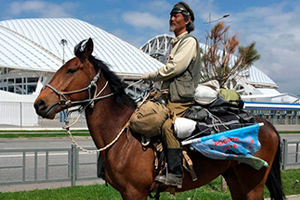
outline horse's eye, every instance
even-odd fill
[[[76,69],[73,69],[71,68],[67,70],[67,74],[72,74],[76,72]]]

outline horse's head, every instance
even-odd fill
[[[54,75],[49,84],[45,86],[35,101],[34,106],[37,114],[45,118],[53,119],[57,113],[68,107],[74,106],[73,102],[77,102],[89,98],[89,93],[88,89],[93,81],[96,82],[93,79],[99,78],[99,75],[92,63],[88,60],[91,56],[93,49],[93,43],[92,39],[88,39],[85,45],[82,46],[83,41],[76,46],[74,51],[76,56],[63,65]]]

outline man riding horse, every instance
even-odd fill
[[[162,81],[162,86],[161,88],[167,107],[171,109],[177,117],[184,117],[186,110],[194,104],[194,93],[200,79],[200,70],[202,63],[200,57],[199,44],[196,38],[190,35],[189,33],[194,30],[194,13],[187,3],[183,2],[180,2],[175,5],[170,13],[170,18],[169,22],[170,26],[170,31],[174,32],[176,37],[172,40],[172,50],[168,58],[166,65],[154,72],[150,73],[146,73],[142,75],[142,79],[157,81]],[[180,188],[182,187],[182,156],[180,143],[174,135],[173,123],[173,119],[169,118],[164,124],[162,128],[162,137],[167,148],[167,152],[168,174],[162,175],[158,175],[155,180],[156,182]]]
[[[156,155],[152,148],[141,148],[141,143],[139,135],[143,132],[133,132],[132,127],[128,128],[130,119],[137,109],[137,104],[125,92],[126,84],[101,60],[92,55],[94,47],[93,39],[89,38],[80,42],[75,48],[75,57],[66,62],[55,74],[47,86],[41,91],[34,104],[37,114],[44,118],[53,119],[61,111],[79,106],[78,111],[84,111],[90,134],[103,160],[106,181],[119,192],[124,200],[146,200],[150,193],[154,191],[155,186],[153,174],[156,169]],[[263,199],[265,184],[270,192],[271,199],[281,200],[285,199],[280,174],[280,161],[281,155],[280,138],[274,126],[269,122],[256,116],[256,122],[265,124],[259,129],[258,138],[261,144],[260,150],[253,155],[264,160],[270,167],[263,167],[258,170],[247,164],[233,160],[222,160],[212,159],[197,152],[187,151],[193,163],[196,179],[191,179],[185,170],[185,175],[182,181],[182,170],[180,144],[173,135],[172,120],[168,120],[164,127],[163,135],[167,148],[169,174],[157,177],[156,180],[165,183],[180,187],[183,181],[182,188],[173,188],[177,192],[182,192],[200,187],[210,182],[222,174],[228,184],[233,200],[246,199]],[[193,12],[185,3],[181,2],[175,5],[171,13],[171,27],[177,37],[174,42],[174,46],[167,65],[155,73],[145,74],[144,78],[155,80],[162,80],[169,108],[173,110],[177,115],[182,116],[188,107],[193,104],[193,97],[194,87],[199,83],[200,59],[197,40],[186,33],[191,31],[190,24],[194,19]],[[159,195],[166,187],[161,187],[155,199],[159,199]],[[190,58],[185,62],[179,58]],[[70,135],[70,124],[67,128]],[[74,143],[78,145],[73,139]]]

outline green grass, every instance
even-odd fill
[[[300,132],[300,131],[278,131],[279,134],[292,134],[290,133],[295,134],[299,134]]]
[[[120,200],[121,198],[120,194],[115,190],[111,186],[107,187],[104,185],[92,185],[90,186],[81,186],[69,187],[54,189],[35,190],[9,193],[0,193],[0,199],[3,200],[46,200],[44,199],[59,200],[63,199],[66,200]],[[225,193],[221,189],[221,179],[220,177],[208,184],[203,187],[181,193],[178,193],[174,196],[168,193],[161,193],[161,200],[187,200],[189,197],[192,200],[230,200],[231,198],[228,189]],[[286,170],[282,171],[282,176],[283,188],[286,195],[300,194],[300,183],[294,190],[293,188],[295,181],[300,179],[300,169],[293,169],[291,170]],[[266,187],[264,196],[269,198],[269,192]]]
[[[290,195],[300,194],[300,184],[295,187],[295,189],[293,188],[295,183],[295,181],[300,179],[300,169],[291,169],[289,170],[283,170],[281,171],[281,175],[283,187],[284,192],[287,196]],[[270,197],[270,194],[266,186],[265,185],[264,196],[266,197]]]
[[[66,131],[62,130],[46,130],[48,131],[42,130],[14,130],[10,131],[4,130],[0,130],[0,138],[41,138],[46,137],[44,138],[55,137],[68,137],[69,135]],[[72,135],[77,136],[90,136],[90,134],[88,130],[71,130]]]
[[[296,180],[300,180],[300,169],[292,169],[290,170],[283,170],[281,174],[282,180],[284,191],[286,194],[291,195],[296,194],[300,194],[300,183],[297,185],[295,189],[293,189],[294,185]]]
[[[107,187],[104,185],[92,185],[90,186],[79,186],[62,188],[54,189],[38,190],[26,191],[10,193],[4,193],[0,194],[0,199],[3,200],[46,200],[44,199],[59,200],[63,199],[66,200],[118,200],[122,199],[120,194],[115,190],[111,186]],[[220,178],[218,178],[210,183],[200,188],[181,193],[178,193],[174,196],[168,193],[161,193],[161,200],[178,200],[192,198],[190,199],[212,200],[216,200],[220,199],[225,200],[230,200],[231,198],[229,192],[222,192],[220,186]]]

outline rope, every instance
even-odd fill
[[[79,110],[79,114],[73,123],[69,124],[68,125],[68,120],[65,121],[66,126],[63,127],[69,135],[71,139],[71,140],[75,145],[78,148],[82,151],[84,152],[93,153],[100,152],[105,150],[114,144],[119,138],[124,131],[129,125],[129,123],[128,121],[118,134],[114,140],[104,147],[96,150],[89,150],[82,147],[76,142],[70,130],[70,127],[77,123],[77,122],[83,113],[90,104],[93,108],[95,99],[96,100],[100,100],[111,96],[115,94],[113,93],[111,93],[107,95],[101,96],[100,96],[103,91],[104,91],[108,84],[108,82],[107,80],[103,88],[97,93],[97,86],[93,97],[92,99],[88,99],[89,101],[86,105],[81,107],[82,108],[77,109],[78,112]],[[71,111],[73,112],[77,110],[75,110]],[[74,103],[78,103],[76,102],[71,102]]]
[[[62,128],[67,130],[66,131],[69,135],[71,139],[71,140],[75,145],[78,148],[82,151],[84,152],[93,153],[100,152],[105,150],[114,144],[119,138],[124,131],[129,125],[129,121],[128,121],[118,134],[114,140],[104,147],[101,148],[96,150],[89,150],[82,147],[76,142],[70,130],[70,127],[74,125],[79,119],[83,113],[89,105],[94,103],[95,100],[98,100],[103,99],[109,97],[113,95],[113,93],[103,96],[99,97],[99,96],[104,90],[108,84],[108,80],[105,85],[97,94],[95,92],[93,99],[79,111],[80,113],[77,117],[75,121],[69,125],[67,121],[65,121],[66,124],[67,125]]]
[[[141,79],[128,85],[126,88],[128,88],[132,86],[140,83],[144,81],[145,80]]]
[[[208,113],[212,119],[212,123],[214,128],[215,128],[216,131],[220,132],[219,128],[217,127],[215,123],[215,120],[216,118],[225,129],[229,130],[229,129],[218,117],[214,115],[206,109],[205,109]]]
[[[74,143],[76,147],[80,149],[81,151],[90,153],[94,153],[103,151],[107,149],[113,145],[120,137],[126,128],[128,127],[129,123],[128,121],[123,128],[121,130],[113,141],[112,141],[107,145],[99,149],[95,150],[89,150],[82,147],[76,142],[69,128],[70,127],[66,128],[66,130],[68,133],[70,137],[72,142]]]

